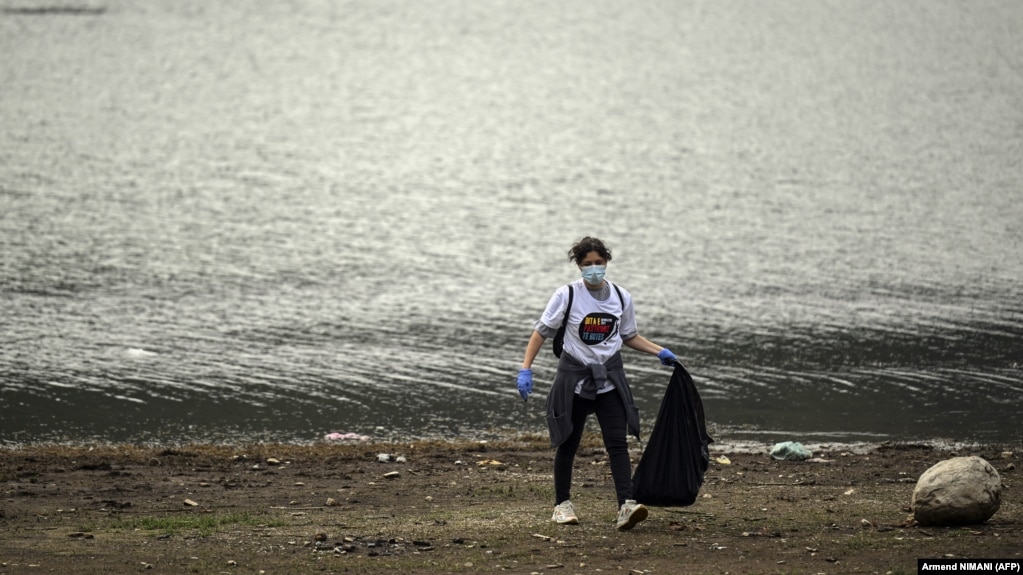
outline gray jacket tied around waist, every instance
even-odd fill
[[[560,356],[557,373],[546,402],[547,420],[552,447],[557,447],[572,434],[572,408],[576,385],[580,380],[584,380],[580,396],[586,399],[595,399],[597,391],[605,386],[605,381],[611,381],[625,406],[629,432],[639,439],[640,435],[639,411],[635,404],[626,377],[621,353],[617,353],[605,363],[584,364],[566,352]]]

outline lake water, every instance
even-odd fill
[[[515,392],[515,377],[531,328],[554,289],[578,276],[565,253],[583,235],[602,236],[615,252],[608,277],[634,293],[641,334],[674,350],[694,374],[715,438],[756,441],[1022,441],[1023,387],[1023,3],[1016,1],[656,1],[301,0],[274,2],[0,0],[0,444],[55,442],[313,441],[334,430],[381,438],[486,437],[509,432],[544,433],[543,399],[556,363],[546,348],[534,366],[538,393],[525,405]],[[670,373],[654,359],[628,350],[625,364],[647,427],[652,423]]]

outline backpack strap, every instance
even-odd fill
[[[552,350],[555,356],[560,358],[563,347],[564,337],[569,316],[572,307],[574,291],[571,284],[568,284],[568,301],[562,323],[555,335],[552,345]]]
[[[619,299],[622,306],[623,315],[624,313],[624,299],[622,295],[622,293],[620,289],[617,285],[610,282],[607,282],[612,285],[617,293]]]

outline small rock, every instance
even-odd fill
[[[377,455],[377,461],[383,463],[389,462],[392,460],[392,456],[390,454],[386,453],[381,453]]]
[[[329,507],[337,506],[338,504],[337,500],[333,498],[327,498],[325,504],[328,508]]]
[[[185,499],[183,502],[184,505],[194,507],[199,505],[198,503],[190,499]]]
[[[400,473],[397,471],[393,471],[387,473],[383,475],[384,478],[391,479],[395,479],[399,477],[400,477]]]
[[[281,461],[275,458],[268,458],[265,462],[269,465],[280,465]]]

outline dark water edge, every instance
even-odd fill
[[[554,452],[549,448],[547,432],[539,429],[525,430],[510,427],[428,434],[394,433],[382,428],[369,431],[358,439],[333,440],[325,437],[309,437],[303,434],[261,433],[217,426],[209,429],[194,429],[195,434],[190,437],[179,434],[136,436],[130,439],[114,440],[107,434],[90,435],[81,432],[62,436],[58,429],[44,438],[21,441],[0,440],[0,450],[29,450],[37,448],[65,447],[114,448],[125,446],[148,448],[180,449],[192,446],[214,446],[244,448],[248,446],[354,446],[365,447],[401,445],[413,446],[418,443],[445,444],[462,449],[491,445],[506,446],[510,449],[526,448]],[[1023,439],[1008,441],[975,441],[938,437],[927,439],[886,439],[868,434],[858,438],[845,435],[829,439],[825,434],[802,439],[798,434],[777,433],[757,434],[709,425],[713,441],[709,447],[710,454],[769,454],[775,444],[787,441],[798,441],[816,457],[839,454],[867,454],[884,449],[925,449],[953,455],[961,451],[986,451],[996,454],[1023,450]],[[643,441],[637,442],[630,437],[630,449],[642,451],[650,434],[652,422],[643,422]],[[594,441],[599,441],[599,429],[592,422],[587,425]]]

